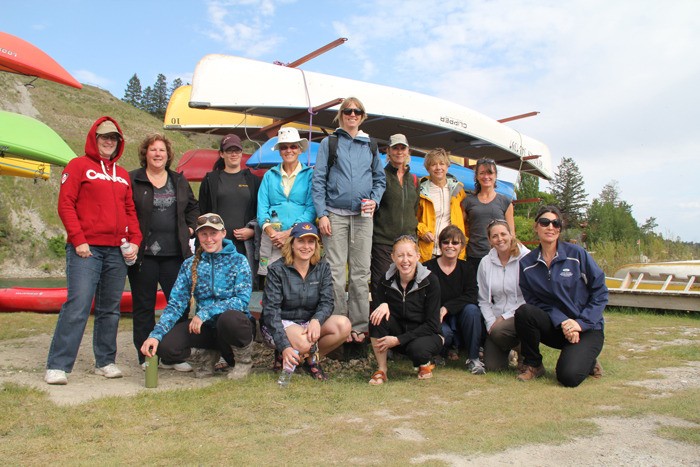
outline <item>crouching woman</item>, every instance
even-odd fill
[[[228,355],[232,353],[236,363],[234,369],[227,375],[231,379],[242,379],[251,372],[254,323],[248,309],[252,287],[251,271],[245,256],[239,254],[231,241],[226,238],[226,231],[222,218],[216,214],[209,213],[198,217],[196,232],[200,245],[195,255],[184,261],[166,307],[159,321],[140,349],[143,354],[150,357],[156,355],[168,361],[187,361],[195,368],[195,378],[213,376],[215,364],[221,354]],[[191,298],[196,301],[195,316],[190,320],[176,324],[185,311]]]
[[[316,380],[326,380],[327,377],[315,357],[316,351],[321,356],[325,355],[341,345],[350,336],[351,324],[347,317],[339,315],[332,315],[334,300],[333,283],[329,264],[321,258],[319,235],[315,226],[307,221],[295,225],[281,249],[282,257],[269,266],[263,299],[261,332],[267,344],[275,349],[275,369],[300,365]]]
[[[389,349],[406,355],[413,363],[414,367],[418,367],[418,379],[427,379],[432,377],[433,359],[442,349],[443,339],[440,333],[440,284],[438,278],[419,262],[419,250],[417,241],[414,237],[405,235],[398,238],[393,245],[392,254],[393,261],[381,282],[376,300],[380,305],[371,313],[369,330],[372,345],[378,366],[368,383],[379,386],[387,381],[387,353]]]

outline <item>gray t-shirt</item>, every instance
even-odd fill
[[[467,221],[469,230],[468,235],[467,256],[471,258],[482,258],[488,254],[490,247],[487,235],[487,228],[489,223],[493,220],[505,220],[505,213],[510,205],[510,200],[500,193],[496,193],[496,197],[490,203],[483,203],[479,200],[477,195],[470,194],[463,200],[462,205],[465,211]]]

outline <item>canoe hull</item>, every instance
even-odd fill
[[[71,160],[77,156],[55,131],[39,120],[23,115],[4,111],[0,111],[0,153],[8,156],[61,166],[65,166]]]
[[[50,177],[50,165],[46,163],[42,162],[31,161],[24,159],[9,157],[0,157],[0,175],[7,176],[15,176],[28,178],[48,180]]]
[[[61,307],[67,298],[67,288],[32,288],[13,287],[9,288],[0,289],[0,312],[21,312],[26,311],[44,313],[56,313],[60,311]],[[120,312],[125,313],[129,313],[133,312],[132,292],[124,291],[122,297],[120,304]],[[158,291],[156,301],[156,310],[163,310],[167,304],[165,297],[162,291]]]

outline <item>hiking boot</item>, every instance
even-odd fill
[[[466,361],[467,371],[475,375],[482,375],[486,373],[484,365],[480,360],[476,359],[470,359]]]
[[[164,369],[173,369],[176,371],[185,373],[193,371],[192,367],[189,363],[185,362],[176,363],[170,364],[166,364],[160,361],[159,368]]]
[[[235,358],[235,364],[232,370],[228,374],[228,378],[234,380],[239,380],[248,376],[252,369],[252,358],[253,340],[252,342],[244,347],[237,347],[233,346],[231,347]]]
[[[520,381],[529,381],[540,377],[544,375],[546,371],[543,365],[537,366],[539,367],[535,367],[528,365],[523,365],[523,369],[520,373],[516,378]]]
[[[113,362],[103,367],[95,368],[95,374],[98,375],[103,376],[108,379],[121,378],[123,375],[121,371]]]
[[[47,384],[54,385],[67,385],[67,376],[65,371],[61,370],[54,369],[50,369],[46,371],[44,380]]]
[[[595,364],[589,375],[594,378],[598,379],[602,377],[604,372],[603,371],[602,365],[600,363],[598,359],[596,359]]]
[[[187,363],[189,363],[193,369],[195,378],[205,378],[214,376],[215,369],[215,365],[220,356],[220,352],[216,350],[197,348],[192,348],[190,357],[187,359]]]

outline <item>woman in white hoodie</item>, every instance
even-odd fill
[[[490,221],[487,228],[487,236],[492,248],[479,264],[477,276],[479,292],[478,296],[479,306],[484,319],[487,335],[484,347],[484,361],[487,371],[507,369],[509,352],[519,346],[519,340],[515,330],[514,319],[515,310],[525,302],[519,287],[519,260],[530,251],[515,238],[507,221],[502,219]]]

